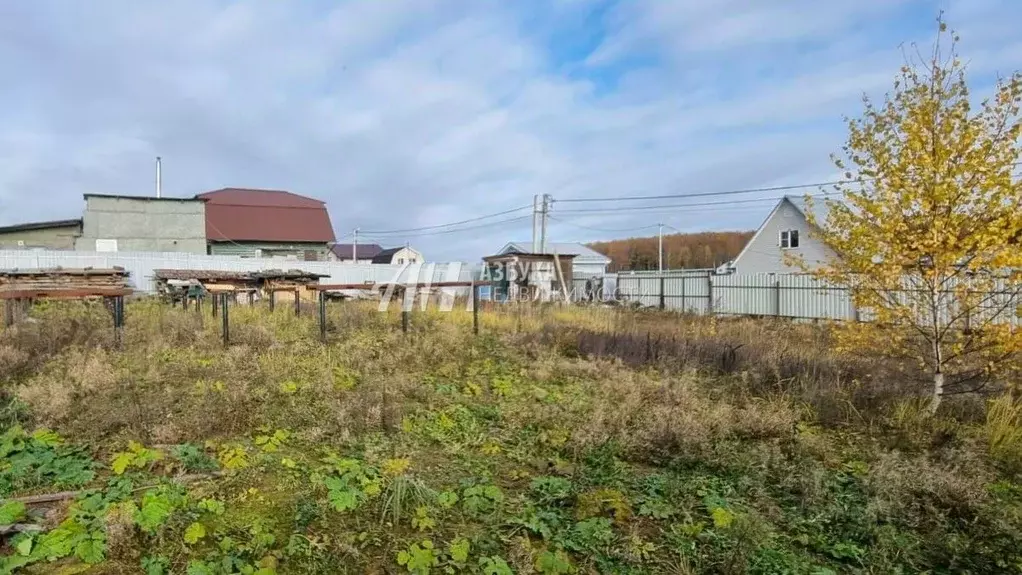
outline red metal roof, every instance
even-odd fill
[[[206,238],[211,241],[315,242],[333,242],[335,237],[325,204],[321,201],[280,190],[226,188],[200,194],[195,197],[206,200]]]

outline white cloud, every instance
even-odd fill
[[[900,64],[899,41],[928,38],[938,3],[906,0],[719,2],[641,0],[623,3],[581,23],[601,0],[565,0],[542,6],[484,0],[353,0],[336,4],[201,0],[157,3],[105,0],[80,4],[41,0],[0,4],[0,70],[9,83],[0,97],[0,223],[73,216],[81,211],[81,192],[148,193],[153,189],[153,156],[164,157],[164,191],[182,196],[228,185],[283,188],[327,200],[339,236],[358,226],[368,230],[428,226],[530,204],[533,194],[550,193],[556,197],[683,193],[827,179],[833,174],[827,155],[842,143],[841,114],[857,114],[859,94],[885,90]],[[1017,69],[1022,53],[1009,25],[1022,10],[1007,0],[954,1],[947,8],[978,74]],[[431,258],[472,258],[530,234],[527,221],[459,234],[380,236],[382,243],[414,242]],[[682,211],[654,216],[678,227],[754,227],[762,215],[754,207]],[[574,217],[575,224],[612,229],[646,225],[654,215],[638,213]],[[565,53],[566,36],[593,28],[592,53]],[[589,231],[557,225],[553,232],[584,240]]]

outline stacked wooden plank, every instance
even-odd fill
[[[123,289],[128,286],[128,272],[119,266],[112,268],[59,268],[37,269],[18,269],[0,270],[0,291],[11,291],[32,290],[36,291],[59,290],[92,290]]]

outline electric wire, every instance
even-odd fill
[[[595,198],[577,198],[557,199],[553,200],[558,203],[602,202],[649,200],[694,198],[699,197],[711,197],[766,192],[787,191],[841,184],[856,184],[855,180],[835,180],[831,181],[806,184],[740,189],[708,192],[681,194],[643,195],[637,196],[626,196]]]
[[[359,233],[377,235],[404,234],[409,232],[413,232],[435,230],[479,221],[513,213],[534,207],[530,204],[503,211],[449,223],[412,228],[389,230],[360,230]]]

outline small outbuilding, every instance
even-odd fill
[[[485,263],[482,280],[491,281],[490,297],[495,301],[568,301],[572,287],[574,254],[546,254],[513,252],[483,257]]]
[[[575,256],[572,262],[572,273],[574,277],[582,279],[604,276],[607,272],[607,268],[611,262],[610,258],[581,243],[559,242],[548,242],[545,250],[538,250],[549,254],[574,254]],[[517,253],[526,254],[536,251],[531,242],[510,242],[497,252],[503,254]]]

